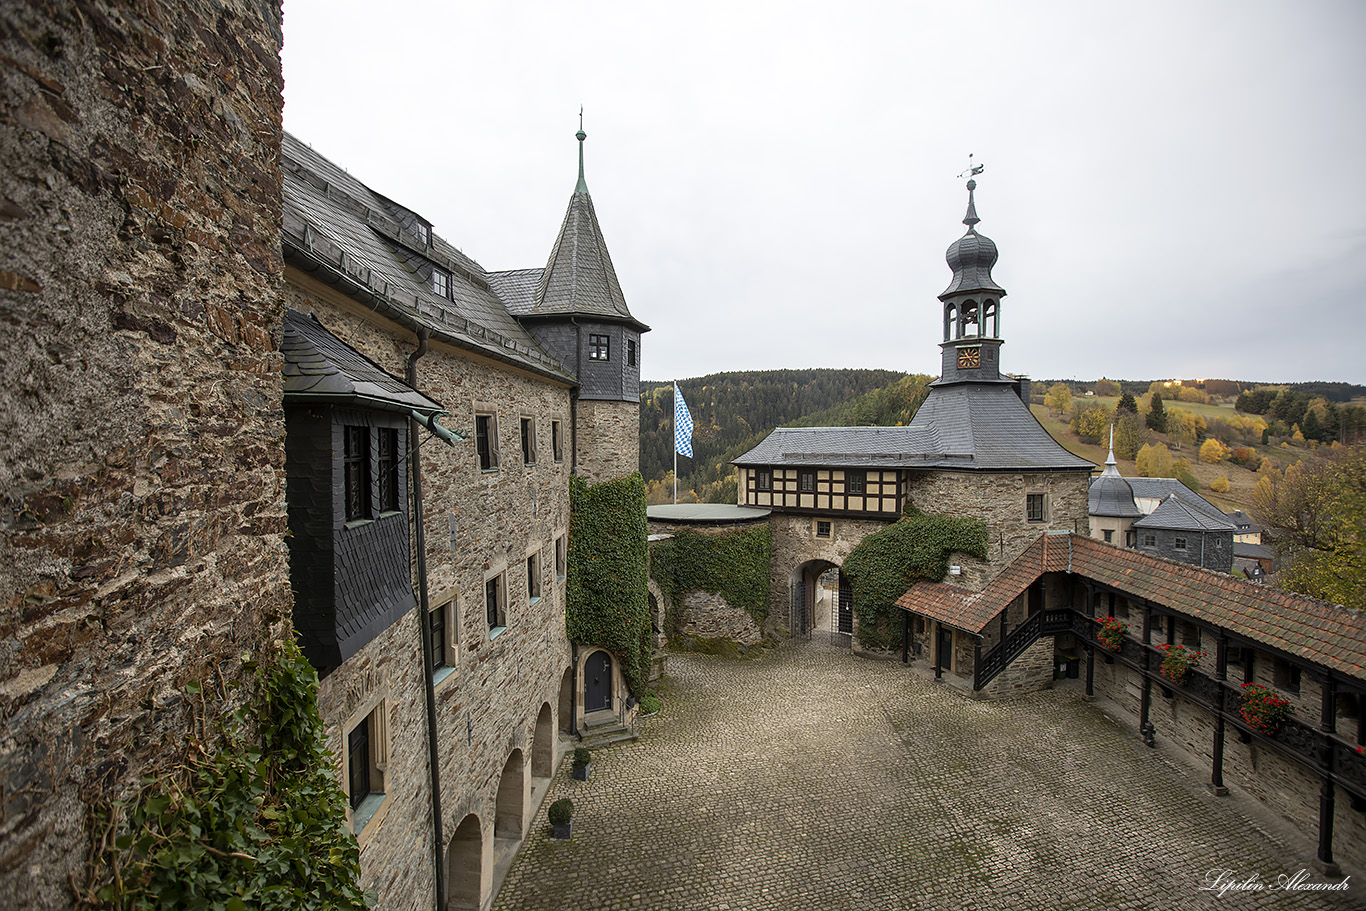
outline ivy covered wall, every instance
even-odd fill
[[[572,514],[567,573],[566,634],[573,643],[607,649],[620,663],[625,679],[633,694],[644,692],[652,657],[651,630],[648,601],[648,568],[646,502],[645,486],[639,472],[617,480],[591,486],[580,478],[570,478]]]
[[[901,520],[868,536],[851,552],[841,570],[851,581],[853,606],[858,618],[858,637],[863,646],[873,649],[890,649],[900,641],[900,622],[895,602],[916,581],[940,581],[948,572],[950,554],[956,550],[985,560],[987,552],[986,524],[978,519],[933,515],[911,512]]]
[[[761,628],[769,614],[772,538],[769,525],[764,525],[718,534],[703,534],[686,530],[677,531],[672,540],[657,543],[652,550],[650,571],[653,578],[677,603],[687,591],[701,590],[719,595],[734,607],[746,611]]]

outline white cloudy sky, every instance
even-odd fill
[[[967,154],[986,166],[977,194],[981,231],[998,243],[1005,368],[1037,377],[1203,377],[1366,382],[1366,102],[1366,4],[1358,2],[989,2],[420,2],[413,0],[285,0],[285,127],[376,189],[422,212],[439,232],[490,270],[543,265],[574,186],[579,105],[584,104],[588,184],[632,313],[654,329],[644,340],[644,375],[661,379],[737,369],[867,367],[938,373],[939,292],[949,280],[943,250],[963,232]]]

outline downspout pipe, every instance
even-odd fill
[[[579,391],[582,385],[582,327],[575,318],[571,317],[570,322],[575,328],[575,380],[577,385],[571,390],[571,476],[577,476],[578,468],[577,429],[578,422],[577,418]]]
[[[425,686],[426,720],[429,754],[429,769],[432,807],[434,876],[436,896],[436,908],[440,911],[446,907],[446,893],[442,860],[444,841],[442,830],[441,794],[434,686],[432,671],[435,650],[428,621],[429,604],[422,491],[421,460],[417,442],[420,424],[414,416],[409,423],[409,460],[412,484],[416,561],[418,581],[418,621],[423,659],[421,671]],[[427,352],[429,333],[425,328],[418,328],[418,348],[408,357],[405,378],[410,387],[417,388],[417,361]]]

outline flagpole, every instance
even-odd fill
[[[676,379],[673,386],[675,393],[674,397],[675,429],[675,442],[673,456],[674,474],[675,478],[674,483],[674,505],[677,505],[677,489],[678,483],[677,474],[678,438],[677,399],[677,393],[678,387]]]

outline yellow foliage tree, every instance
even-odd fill
[[[1164,444],[1156,443],[1152,443],[1141,446],[1136,457],[1136,468],[1139,475],[1143,477],[1171,477],[1173,465],[1170,451]]]
[[[1045,396],[1044,402],[1045,406],[1055,413],[1061,414],[1071,409],[1072,397],[1070,388],[1065,383],[1058,383],[1049,388]]]
[[[1220,493],[1227,493],[1230,488],[1230,483],[1228,478],[1222,476],[1215,479],[1210,485],[1211,490]]]
[[[1226,459],[1230,455],[1230,450],[1215,438],[1211,437],[1202,444],[1199,451],[1200,460],[1207,463],[1214,464]]]

